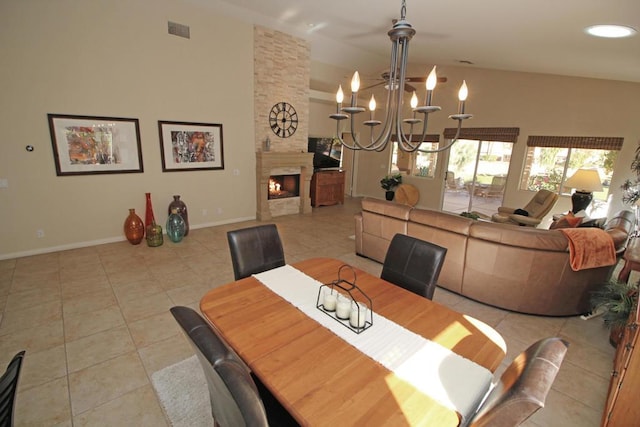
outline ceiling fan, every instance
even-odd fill
[[[405,77],[405,83],[404,90],[407,92],[412,92],[417,89],[409,83],[426,83],[427,75],[419,77]],[[376,87],[382,85],[389,85],[389,80],[390,74],[387,70],[381,74],[381,78],[375,80],[381,80],[377,83],[360,89],[362,91]],[[447,77],[437,77],[437,83],[447,83]]]

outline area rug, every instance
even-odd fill
[[[191,357],[152,374],[152,383],[161,404],[172,426],[179,427],[210,427],[214,425],[212,416],[208,390],[206,380],[198,359],[195,355]]]

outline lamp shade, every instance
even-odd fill
[[[575,174],[565,181],[565,186],[583,192],[589,192],[602,191],[603,189],[600,177],[597,170],[593,169],[580,169],[575,172]]]

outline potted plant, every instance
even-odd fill
[[[394,197],[394,191],[397,186],[402,183],[402,175],[399,173],[387,175],[380,180],[381,187],[386,191],[385,196],[386,200],[391,201]]]
[[[603,311],[603,319],[605,324],[610,330],[610,342],[615,348],[621,338],[629,319],[630,314],[635,310],[638,298],[638,282],[634,283],[629,283],[611,279],[608,283],[592,293],[591,298],[591,302],[593,313]]]

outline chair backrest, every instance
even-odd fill
[[[501,377],[499,381],[480,408],[471,419],[469,425],[475,427],[485,427],[518,426],[544,405],[546,397],[559,370],[567,350],[568,342],[556,337],[551,337],[536,342],[521,354],[517,356]]]
[[[231,426],[268,426],[266,412],[256,386],[246,366],[198,313],[187,307],[173,307],[169,310],[185,332],[202,366],[208,386],[213,417],[217,425],[222,427]]]
[[[6,370],[0,379],[0,426],[13,426],[13,418],[15,406],[15,398],[17,390],[18,381],[22,363],[26,351],[21,351],[14,356],[8,365]]]
[[[269,425],[267,414],[258,390],[250,374],[242,364],[230,359],[224,359],[212,366],[224,384],[224,388],[221,387],[219,395],[229,393],[242,418],[237,418],[236,414],[232,413],[231,408],[226,408],[223,414],[214,415],[214,418],[221,427],[227,426],[232,427],[244,425],[248,427],[257,427]]]
[[[401,234],[396,234],[393,238],[386,254],[381,275],[381,278],[427,298],[432,299],[438,277],[445,259],[447,249],[434,244]]]
[[[223,359],[237,357],[232,351],[228,345],[211,327],[199,313],[189,307],[179,306],[175,306],[170,309],[170,311],[189,339],[193,347],[201,353],[209,364],[214,364]]]
[[[258,226],[236,230],[229,231],[227,235],[235,278],[237,280],[268,270],[285,265],[285,261],[283,247],[275,224],[267,224]]]
[[[531,200],[523,209],[529,213],[529,217],[541,219],[552,209],[556,202],[558,198],[558,194],[545,189],[540,189],[534,196]]]

